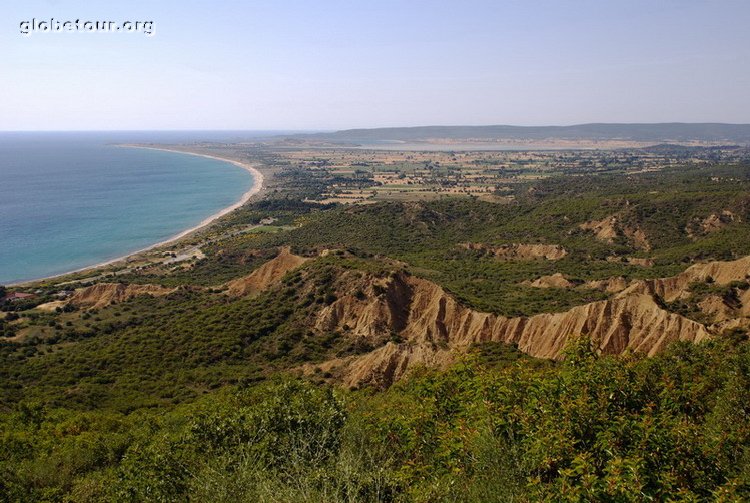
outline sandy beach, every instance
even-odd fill
[[[110,264],[128,257],[172,242],[186,236],[191,233],[207,226],[214,221],[219,218],[244,205],[250,198],[261,190],[264,180],[261,172],[248,164],[243,163],[235,160],[204,154],[174,149],[133,145],[122,145],[122,147],[154,150],[191,155],[226,162],[234,165],[251,173],[254,181],[250,189],[242,195],[240,199],[232,205],[206,218],[197,225],[161,242],[155,244],[117,259],[91,267],[96,267]]]
[[[133,256],[176,241],[194,232],[206,227],[216,220],[247,203],[251,197],[258,193],[262,189],[264,179],[262,173],[251,165],[236,160],[219,157],[211,155],[180,150],[165,148],[136,145],[117,145],[124,148],[137,148],[162,151],[197,156],[216,160],[232,164],[249,172],[253,175],[253,184],[248,191],[244,193],[240,199],[231,205],[204,219],[200,223],[173,236],[144,248],[134,251],[122,256],[86,267],[46,277],[10,284],[6,286],[16,286],[25,285],[72,274],[96,269],[123,261]]]

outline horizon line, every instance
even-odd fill
[[[569,127],[599,125],[713,125],[750,126],[750,122],[726,122],[702,121],[698,122],[671,121],[667,122],[587,122],[564,124],[545,124],[523,125],[503,123],[477,124],[426,124],[382,126],[360,126],[340,128],[228,128],[207,129],[203,128],[184,128],[176,129],[168,128],[146,129],[0,129],[0,133],[56,133],[79,132],[110,132],[114,133],[121,132],[273,132],[296,133],[325,132],[332,132],[356,130],[389,129],[402,129],[436,127],[508,127],[527,128],[550,127]]]

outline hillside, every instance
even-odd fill
[[[568,167],[572,154],[541,158],[567,167],[498,169],[497,198],[454,192],[432,199],[393,199],[363,203],[331,203],[316,199],[346,183],[379,184],[362,176],[363,168],[391,170],[412,153],[377,164],[366,153],[272,150],[243,151],[268,173],[269,193],[171,249],[150,251],[123,263],[15,289],[31,295],[2,305],[0,357],[0,422],[3,426],[0,495],[10,501],[477,501],[640,500],[633,493],[662,501],[683,493],[686,500],[744,500],[750,493],[748,462],[750,421],[745,404],[750,381],[750,166],[745,161],[680,160],[656,170],[628,152],[628,166],[602,171]],[[484,176],[433,160],[426,171],[462,178]],[[463,165],[490,164],[494,158],[468,156]],[[179,262],[164,260],[172,255],[189,257]]]
[[[616,124],[598,123],[565,126],[522,126],[500,125],[474,126],[425,126],[342,130],[334,132],[299,135],[294,135],[293,138],[366,143],[396,141],[404,142],[437,139],[466,140],[470,139],[490,141],[515,140],[627,140],[637,142],[661,143],[678,142],[707,142],[746,145],[750,144],[750,124],[689,123]]]

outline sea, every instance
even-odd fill
[[[129,132],[0,132],[0,285],[57,275],[105,262],[142,249],[174,236],[238,201],[253,184],[252,174],[232,164],[217,160],[184,154],[119,146],[128,143],[174,144],[201,141],[232,141],[262,137],[273,132]]]

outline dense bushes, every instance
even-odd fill
[[[285,380],[221,391],[167,412],[154,410],[125,415],[104,412],[78,413],[62,410],[47,411],[28,405],[2,417],[2,496],[4,500],[95,501],[390,501],[745,501],[750,494],[750,344],[737,338],[697,345],[677,344],[657,358],[597,357],[583,338],[570,347],[564,364],[540,366],[523,357],[491,370],[471,359],[444,373],[425,371],[383,393],[347,393],[298,381]]]

